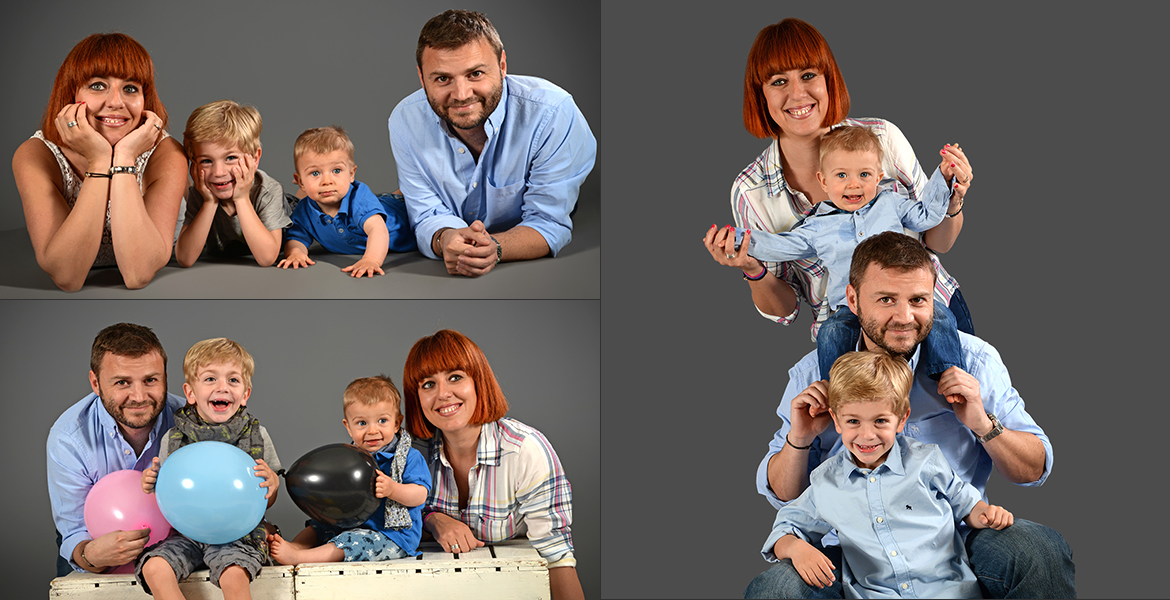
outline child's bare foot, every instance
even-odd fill
[[[292,542],[285,540],[278,534],[270,534],[267,538],[269,545],[269,551],[273,559],[278,563],[284,565],[296,565],[304,561],[300,560],[303,549],[299,547]]]

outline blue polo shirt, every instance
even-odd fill
[[[409,226],[404,201],[391,195],[377,196],[365,184],[356,181],[351,184],[349,192],[342,200],[337,215],[332,217],[324,213],[312,199],[306,198],[298,203],[291,216],[292,224],[285,232],[285,240],[295,240],[308,247],[315,240],[329,252],[340,254],[363,254],[366,248],[367,236],[363,227],[367,219],[376,214],[381,215],[385,221],[390,235],[390,251],[407,252],[417,249],[412,231]]]

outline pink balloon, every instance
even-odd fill
[[[96,538],[114,531],[126,531],[150,528],[148,547],[166,538],[171,530],[171,526],[159,510],[155,495],[144,493],[141,488],[141,472],[134,470],[119,470],[104,476],[92,487],[87,496],[84,508],[84,522],[91,537]],[[129,572],[133,573],[133,563],[129,563]],[[124,566],[109,572],[119,572]]]

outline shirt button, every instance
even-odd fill
[[[341,228],[337,229],[338,233],[344,233],[343,229]]]
[[[862,237],[864,236],[864,232],[862,231],[858,231],[858,237]]]
[[[458,151],[460,154],[464,154],[465,152],[466,151],[462,148],[459,148]]]
[[[890,554],[892,557],[896,557],[897,556],[897,552],[895,551],[891,551]]]
[[[908,584],[906,583],[904,583],[901,585],[902,589],[908,589]]]
[[[473,182],[472,187],[475,188],[477,187],[477,182]]]
[[[877,478],[871,477],[869,479],[870,482],[875,482]]]
[[[881,517],[879,517],[876,519],[878,523],[883,523],[884,521],[885,520]]]
[[[125,449],[124,452],[124,454],[129,455],[131,451],[129,449]]]

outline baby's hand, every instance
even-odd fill
[[[143,492],[147,494],[153,493],[159,469],[160,462],[158,457],[153,458],[151,467],[150,467],[143,471],[141,478],[141,484]]]
[[[265,479],[259,485],[268,489],[264,499],[270,499],[274,497],[279,487],[279,478],[267,463],[262,459],[256,459],[256,465],[254,469],[256,476]]]
[[[380,264],[373,260],[364,258],[364,257],[351,266],[343,268],[342,271],[348,273],[353,277],[358,278],[365,276],[374,277],[375,273],[382,276],[384,272]]]
[[[378,498],[388,498],[391,494],[396,486],[401,485],[393,481],[393,479],[379,470],[376,470],[377,475],[375,489],[375,496]]]
[[[280,268],[285,269],[291,268],[296,269],[303,267],[308,268],[316,263],[306,254],[300,251],[289,254],[276,265]]]

